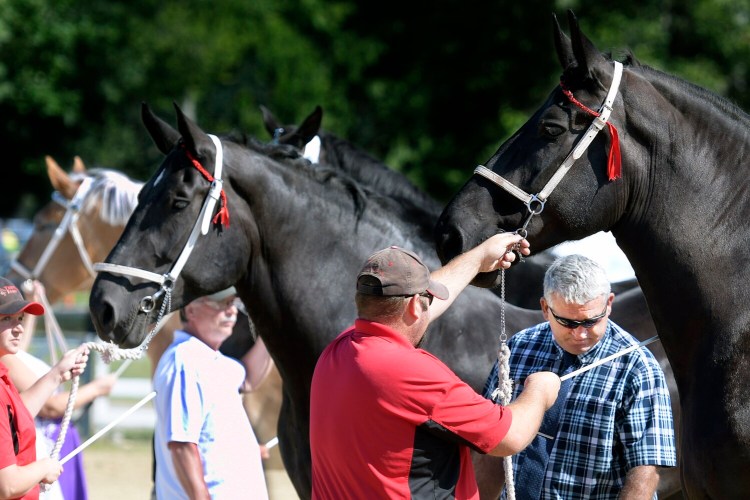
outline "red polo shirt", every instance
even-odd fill
[[[341,334],[323,352],[316,365],[311,390],[310,437],[313,479],[313,498],[420,498],[453,497],[459,499],[479,498],[469,448],[485,453],[497,446],[507,433],[512,419],[510,411],[480,396],[438,359],[424,350],[415,348],[400,334],[383,325],[358,319],[354,326]]]
[[[0,401],[2,405],[0,417],[0,470],[16,463],[19,467],[36,461],[36,450],[35,446],[36,434],[33,418],[23,403],[17,390],[10,380],[7,367],[0,361]],[[39,496],[39,486],[37,485],[20,499],[27,500],[37,500]],[[12,417],[16,432],[12,432],[10,423]],[[14,449],[14,433],[18,449],[17,454]]]

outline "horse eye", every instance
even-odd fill
[[[540,136],[552,137],[556,137],[560,135],[565,132],[565,127],[553,122],[547,122],[544,121],[540,122],[539,131]]]

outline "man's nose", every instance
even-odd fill
[[[582,326],[579,326],[572,330],[573,335],[576,339],[580,340],[581,339],[588,338],[589,333],[588,329]]]

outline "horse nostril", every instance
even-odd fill
[[[98,334],[103,340],[113,340],[113,334],[114,326],[116,323],[116,316],[114,308],[107,302],[100,304],[98,314],[92,314],[92,318]]]
[[[445,264],[463,251],[463,238],[460,232],[454,227],[446,227],[441,224],[436,228],[436,247],[438,255],[442,263]]]

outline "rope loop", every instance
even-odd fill
[[[135,348],[129,349],[122,349],[112,342],[107,343],[96,341],[83,343],[90,351],[95,351],[100,353],[104,362],[109,365],[112,361],[140,359],[151,341],[167,320],[167,315],[171,308],[171,289],[167,288],[165,292],[165,296],[158,314],[156,324],[146,337],[142,344]],[[72,379],[70,393],[63,418],[60,425],[60,431],[50,456],[57,460],[64,441],[73,412],[78,389],[81,377],[77,376]]]
[[[513,393],[513,381],[510,377],[509,358],[510,360],[510,350],[507,344],[505,309],[505,270],[501,268],[500,275],[501,281],[500,292],[501,305],[500,312],[500,336],[499,334],[500,346],[498,352],[498,385],[491,395],[492,400],[506,406],[510,403]],[[505,476],[506,498],[509,500],[515,500],[515,489],[513,471],[512,456],[504,457],[503,461]]]

